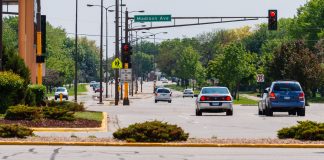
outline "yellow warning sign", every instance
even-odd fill
[[[118,58],[116,58],[112,63],[112,68],[115,69],[122,69],[122,63],[120,59]]]

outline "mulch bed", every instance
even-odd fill
[[[20,124],[29,127],[49,128],[92,128],[101,127],[101,122],[93,120],[79,119],[74,120],[76,121],[64,121],[48,119],[44,119],[37,121],[19,120],[10,120],[0,119],[0,124]]]

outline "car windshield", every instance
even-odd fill
[[[59,88],[55,91],[58,92],[65,92],[65,89],[63,88]]]
[[[191,93],[193,91],[191,90],[186,90],[183,92],[187,93]]]
[[[159,89],[158,88],[157,93],[169,93],[171,92],[167,89]]]
[[[278,83],[274,84],[273,90],[274,92],[287,91],[301,91],[301,87],[296,83]]]
[[[227,89],[228,88],[205,88],[202,90],[202,94],[228,94],[229,93]]]

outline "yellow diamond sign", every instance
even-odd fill
[[[120,59],[118,58],[116,58],[112,63],[112,68],[115,69],[122,69],[122,63]]]

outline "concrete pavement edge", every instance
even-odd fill
[[[31,142],[25,141],[0,141],[0,145],[37,145],[58,146],[102,146],[131,147],[211,147],[218,148],[216,147],[227,148],[324,148],[324,144],[220,144],[208,143],[204,144],[196,143],[143,143],[111,142],[40,142],[42,141],[35,142],[29,141]]]
[[[102,112],[103,116],[102,122],[101,123],[101,127],[95,128],[31,128],[33,131],[38,132],[107,132],[108,126],[108,117],[106,112]]]

